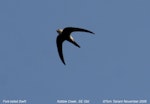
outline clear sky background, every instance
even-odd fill
[[[15,100],[19,99],[23,100],[27,100],[27,104],[56,104],[56,99],[63,99],[68,100],[73,99],[77,100],[82,99],[86,99],[90,100],[91,104],[102,104],[102,100],[107,99],[145,99],[149,100],[150,96],[150,39],[150,1],[146,0],[133,0],[129,1],[117,0],[110,1],[100,0],[1,0],[0,3],[0,102],[5,99],[11,100],[11,99]],[[81,48],[76,47],[68,42],[64,42],[63,47],[64,57],[67,65],[65,67],[59,58],[56,45],[57,29],[67,27],[67,26],[80,27],[94,31],[95,35],[80,32],[72,34],[76,41],[81,47]]]

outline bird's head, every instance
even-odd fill
[[[57,32],[59,34],[61,34],[63,31],[63,29],[58,29]]]

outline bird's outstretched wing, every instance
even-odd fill
[[[61,59],[64,64],[65,65],[66,65],[64,60],[62,48],[62,44],[64,40],[60,39],[62,38],[58,36],[56,40],[57,44],[57,47],[60,59]]]
[[[94,34],[93,32],[82,28],[78,28],[70,27],[66,27],[65,29],[64,27],[63,34],[66,35],[70,35],[72,31],[73,32],[77,31],[82,32],[86,32]]]

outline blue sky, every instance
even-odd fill
[[[104,99],[148,99],[150,96],[149,90],[150,86],[150,80],[149,76],[150,70],[150,47],[149,49],[150,41],[150,14],[149,12],[150,8],[148,0],[143,1],[139,0],[126,1],[120,0],[107,1],[103,0],[73,0],[75,1],[67,0],[2,0],[0,3],[0,100],[8,99],[8,100],[12,99],[16,100],[18,99],[27,100],[27,104],[57,104],[56,100],[61,99],[69,100],[72,99],[87,99],[94,104],[101,104]],[[95,35],[80,32],[72,34],[76,41],[81,47],[80,49],[67,42],[64,42],[63,47],[64,57],[67,65],[64,66],[58,56],[56,45],[56,39],[57,35],[56,30],[59,28],[69,27],[67,26],[80,27],[93,31]]]

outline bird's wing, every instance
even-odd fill
[[[60,39],[62,38],[58,36],[56,41],[57,45],[58,53],[60,57],[60,58],[64,64],[65,65],[66,65],[64,60],[62,48],[62,44],[64,40]]]
[[[72,31],[73,32],[77,31],[82,32],[86,32],[94,34],[93,32],[82,28],[69,27],[65,27],[67,28],[64,28],[63,33],[65,35],[70,35]]]

